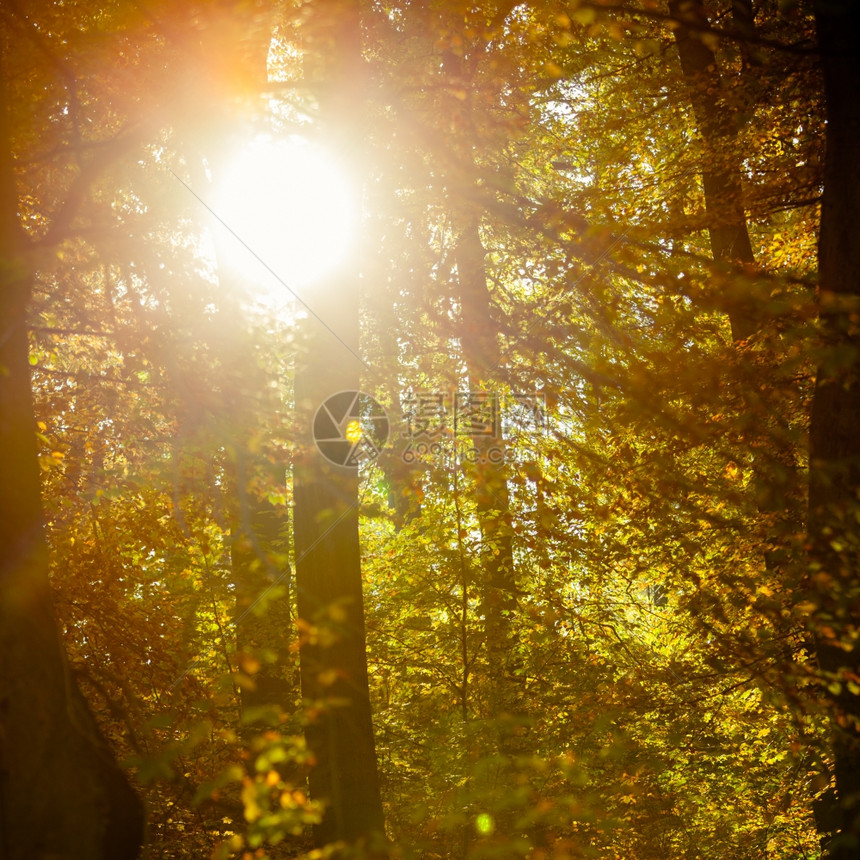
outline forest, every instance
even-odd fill
[[[7,0],[0,4],[0,860],[252,860],[859,860],[860,840],[860,2],[834,0]]]

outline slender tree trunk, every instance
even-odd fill
[[[699,130],[705,142],[707,162],[703,167],[703,183],[713,258],[718,262],[755,265],[755,259],[751,244],[742,193],[740,152],[735,111],[725,105],[726,86],[714,53],[694,30],[681,26],[673,31]],[[765,426],[758,431],[768,449],[776,454],[783,468],[776,473],[758,476],[754,488],[758,512],[778,514],[780,521],[769,537],[775,548],[764,554],[766,570],[775,578],[781,578],[786,561],[791,557],[791,535],[803,528],[802,490],[795,454],[787,445],[776,443]],[[759,331],[765,322],[763,314],[755,307],[755,296],[736,296],[726,304],[734,340],[739,343]],[[745,39],[739,43],[744,65],[742,75],[748,79],[759,60],[752,48],[752,38],[755,34],[754,12],[750,0],[733,0],[732,11],[736,32]],[[709,23],[701,0],[670,0],[670,13],[680,21],[688,21],[701,29]],[[814,811],[819,833],[826,834],[834,817],[832,795],[826,794],[816,801]],[[771,418],[751,413],[750,434],[754,434],[757,420]]]
[[[725,87],[714,53],[702,40],[696,30],[679,25],[673,31],[699,131],[705,145],[705,161],[701,169],[709,234],[713,257],[716,262],[755,264],[748,230],[743,198],[738,140],[735,115],[723,102]],[[737,341],[745,340],[756,331],[759,322],[753,296],[727,296],[724,301],[729,315],[733,338]],[[707,27],[708,20],[701,0],[670,0],[669,13],[679,21],[688,21],[698,27]]]
[[[471,477],[474,482],[476,511],[481,531],[482,611],[484,618],[484,639],[489,666],[490,716],[496,718],[521,716],[524,709],[518,676],[520,668],[512,625],[518,608],[512,537],[513,533],[505,447],[500,414],[498,326],[494,318],[485,265],[486,252],[480,234],[481,214],[465,196],[470,189],[461,187],[465,177],[475,175],[473,145],[459,133],[451,142],[452,151],[457,151],[459,174],[449,178],[453,225],[456,231],[455,259],[460,310],[459,337],[469,379],[469,394],[481,398],[490,397],[489,406],[495,407],[497,419],[493,434],[473,434],[475,462]],[[441,69],[449,86],[458,93],[466,92],[465,99],[450,96],[441,111],[446,120],[463,129],[477,128],[484,118],[475,116],[471,93],[475,90],[473,62],[465,50],[461,53],[445,51]],[[499,751],[513,755],[522,750],[515,734],[499,724]],[[493,19],[500,24],[513,4],[502,4]],[[468,27],[464,18],[452,18],[451,28]],[[470,37],[463,33],[461,45],[470,45]],[[458,427],[458,433],[468,432],[468,428]]]
[[[305,735],[314,758],[309,778],[312,798],[326,802],[325,817],[314,833],[318,845],[381,836],[384,826],[378,779],[367,670],[365,625],[358,526],[358,469],[328,462],[315,447],[312,430],[316,411],[334,393],[359,391],[358,347],[359,280],[356,242],[344,256],[344,262],[308,294],[325,323],[309,317],[296,370],[295,392],[300,431],[294,469],[296,580],[298,611],[302,627],[300,655],[302,694],[311,712]],[[309,84],[319,93],[321,126],[340,157],[360,152],[361,52],[358,5],[352,0],[310,4],[304,24],[305,74]]]
[[[233,611],[236,649],[241,654],[238,669],[251,678],[240,686],[241,709],[274,706],[286,712],[296,710],[297,696],[291,649],[292,628],[287,529],[288,511],[284,506],[271,503],[266,496],[266,488],[286,489],[286,463],[272,462],[267,455],[260,427],[267,401],[277,409],[246,332],[239,298],[244,288],[241,273],[232,269],[221,250],[216,247],[217,272],[224,303],[221,313],[229,318],[232,329],[230,347],[224,351],[222,387],[225,393],[222,420],[228,431],[225,441],[230,452],[229,499],[231,578],[235,599]],[[224,175],[227,166],[198,146],[212,168],[215,180]],[[268,45],[262,45],[263,70]],[[195,185],[204,186],[201,169]],[[227,129],[222,129],[222,141],[229,136]],[[265,78],[260,83],[260,93],[265,85]]]
[[[18,222],[18,205],[10,148],[9,112],[0,69],[0,451],[4,460],[0,472],[0,691],[0,859],[5,860],[32,860],[40,858],[79,858],[83,860],[121,860],[137,857],[142,840],[143,810],[93,718],[67,666],[52,607],[48,570],[48,552],[44,534],[30,372],[26,317],[33,281],[25,258],[24,237]]]
[[[244,323],[241,296],[248,285],[244,273],[233,265],[217,243],[215,251],[225,327],[230,333],[230,343],[223,355],[223,424],[229,428],[226,444],[231,451],[230,476],[231,577],[235,598],[233,613],[236,647],[241,656],[238,668],[251,678],[239,688],[242,709],[274,706],[288,712],[297,706],[290,645],[292,636],[286,538],[287,510],[268,501],[263,492],[264,487],[286,488],[286,464],[270,463],[260,442],[262,415],[271,396]],[[183,125],[184,116],[175,119],[185,139],[186,153],[197,167],[192,177],[195,188],[212,188],[227,174],[230,165],[226,158],[238,144],[250,144],[250,129],[228,96],[232,93],[236,103],[249,103],[252,114],[261,107],[268,84],[267,59],[271,42],[274,13],[269,5],[259,6],[249,18],[239,3],[223,6],[201,29],[200,45],[184,59],[197,71],[195,77],[207,82],[229,69],[234,89],[205,91],[196,95],[207,106],[205,122]],[[220,225],[213,217],[209,222],[215,236],[221,234]],[[207,182],[204,161],[211,170],[211,184]],[[214,214],[230,222],[230,212]],[[203,200],[212,199],[204,191]]]
[[[264,374],[257,366],[257,359],[242,322],[242,312],[237,298],[242,290],[241,273],[233,271],[219,252],[218,271],[226,305],[223,311],[235,320],[234,342],[225,359],[223,386],[227,394],[224,421],[229,428],[231,453],[230,536],[231,574],[235,597],[234,616],[237,651],[240,655],[238,669],[251,679],[240,687],[242,709],[272,706],[286,712],[294,711],[297,705],[297,690],[294,681],[294,658],[290,649],[294,634],[291,614],[290,577],[287,536],[288,512],[285,506],[271,503],[266,494],[271,489],[283,492],[286,488],[287,463],[270,460],[261,428],[267,401],[274,411],[278,408]],[[217,175],[224,175],[224,166],[210,158]],[[264,68],[267,44],[262,52]]]
[[[461,342],[468,372],[471,393],[493,398],[497,421],[494,435],[478,435],[473,438],[476,457],[474,472],[476,508],[482,536],[484,580],[483,587],[483,606],[488,663],[491,668],[492,713],[497,717],[518,715],[523,707],[517,677],[519,668],[512,622],[517,611],[516,582],[512,540],[513,532],[509,490],[506,475],[506,450],[500,422],[497,379],[500,358],[485,269],[485,250],[481,240],[477,221],[472,220],[461,230],[456,251],[461,311]],[[506,733],[502,739],[502,749],[515,752],[511,736]]]
[[[465,591],[471,579],[475,579],[483,618],[483,642],[488,666],[486,712],[492,730],[482,754],[498,754],[504,762],[488,789],[497,791],[510,777],[510,766],[528,750],[520,724],[527,711],[523,690],[521,662],[514,628],[518,607],[510,493],[507,478],[507,452],[501,424],[500,353],[498,342],[498,321],[494,318],[492,297],[488,285],[486,254],[480,231],[483,212],[469,197],[477,170],[474,138],[488,117],[480,112],[476,70],[483,44],[467,33],[471,26],[480,31],[477,21],[491,15],[491,9],[480,9],[471,20],[454,12],[444,25],[461,36],[460,50],[443,52],[442,71],[451,94],[445,94],[440,119],[452,129],[449,145],[453,156],[447,180],[451,220],[455,235],[454,260],[456,267],[455,295],[460,307],[458,334],[468,377],[468,392],[464,392],[473,402],[455,405],[455,445],[460,443],[464,434],[470,435],[474,462],[465,468],[474,491],[475,512],[481,533],[481,549],[476,572],[464,568],[462,617],[464,646],[468,605]],[[500,839],[514,838],[514,814],[509,810],[496,810],[496,825]],[[513,4],[501,3],[491,20],[499,27]],[[472,831],[467,825],[462,831],[464,857],[468,852]],[[461,426],[469,419],[459,413],[476,411],[477,427]],[[468,678],[465,647],[463,655],[463,683],[464,699]],[[486,422],[492,423],[494,410],[496,426],[485,436]]]
[[[754,266],[756,261],[751,243],[742,192],[740,145],[737,130],[737,113],[725,100],[727,88],[713,51],[690,28],[679,26],[674,33],[697,124],[706,146],[702,175],[712,254],[715,262]],[[778,514],[781,522],[770,538],[779,547],[764,554],[768,571],[776,575],[778,565],[788,557],[789,546],[785,536],[802,529],[801,483],[799,479],[795,452],[786,444],[775,440],[767,425],[772,416],[750,407],[747,437],[758,436],[781,466],[766,473],[763,466],[758,469],[754,490],[758,512]],[[725,302],[733,337],[742,350],[743,342],[766,325],[765,316],[756,304],[756,295],[735,295]],[[704,27],[709,24],[701,0],[671,0],[670,11],[677,18]],[[734,0],[733,15],[738,32],[748,37],[754,36],[754,18],[748,0]],[[750,57],[745,63],[743,75],[749,77],[756,58]],[[730,284],[736,279],[730,271],[725,283]],[[741,350],[740,361],[746,361]]]
[[[814,619],[819,665],[828,680],[839,684],[840,693],[834,696],[835,709],[833,755],[840,831],[830,846],[830,856],[842,860],[860,857],[860,698],[849,690],[846,683],[860,675],[860,652],[855,639],[860,628],[860,436],[860,243],[857,232],[860,214],[860,99],[860,6],[850,0],[818,0],[815,9],[825,88],[827,126],[825,176],[819,246],[820,315],[824,349],[818,370],[812,408],[810,433],[809,542],[811,549],[810,601],[819,607]]]

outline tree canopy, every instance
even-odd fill
[[[860,555],[860,317],[858,8],[847,0],[587,0],[473,3],[449,0],[197,0],[187,3],[34,0],[4,4],[0,21],[0,858],[372,857],[782,860],[860,857]]]

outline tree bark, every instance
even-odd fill
[[[18,222],[18,203],[10,147],[11,133],[5,87],[0,68],[0,451],[4,460],[0,475],[0,772],[0,859],[64,858],[86,860],[125,860],[137,857],[142,841],[143,809],[96,724],[67,665],[51,602],[48,553],[44,532],[27,337],[27,311],[32,291],[32,275],[26,259],[25,238]]]
[[[283,533],[288,519],[285,507],[271,504],[261,493],[260,484],[286,489],[286,464],[271,463],[259,448],[261,417],[271,396],[264,371],[258,368],[254,348],[245,329],[241,297],[248,285],[246,276],[216,242],[215,253],[225,331],[229,332],[229,347],[222,350],[223,424],[229,428],[225,441],[230,452],[230,539],[231,577],[235,598],[233,613],[236,649],[240,656],[238,669],[246,675],[238,693],[242,710],[272,706],[288,712],[297,706],[290,647],[292,635],[288,566],[284,559],[289,547]],[[205,106],[203,122],[196,114],[171,116],[190,162],[198,168],[192,172],[192,185],[210,190],[229,173],[229,158],[238,145],[250,143],[251,123],[243,121],[241,105],[250,105],[250,117],[262,106],[268,84],[267,61],[274,23],[274,11],[270,4],[257,6],[249,17],[241,2],[220,7],[210,18],[198,24],[198,40],[182,59],[190,69],[186,76],[209,86],[185,94],[186,99]],[[219,234],[219,224],[214,216],[208,220],[214,236]],[[209,164],[212,180],[207,180],[204,164]],[[265,601],[265,611],[254,611],[261,601]],[[212,87],[211,81],[221,81],[222,87]]]
[[[309,776],[311,799],[325,801],[325,816],[314,832],[319,847],[335,841],[380,840],[384,829],[370,704],[358,521],[358,470],[329,462],[315,447],[312,430],[316,411],[331,395],[359,390],[358,325],[360,283],[356,243],[344,255],[342,264],[311,291],[312,303],[325,322],[309,317],[304,328],[303,352],[297,359],[295,392],[300,434],[294,468],[296,583],[301,633],[300,657],[302,694],[310,714],[305,736],[315,760]],[[361,82],[362,72],[359,12],[354,0],[310,4],[304,24],[305,77],[319,97],[321,127],[339,157],[360,151]]]
[[[808,529],[811,552],[809,600],[818,607],[813,622],[820,668],[827,680],[836,683],[833,754],[838,811],[838,832],[830,845],[830,856],[842,860],[860,857],[860,697],[848,691],[847,682],[860,676],[860,650],[855,643],[860,624],[860,554],[858,550],[860,511],[860,273],[860,244],[856,232],[860,213],[860,99],[860,6],[850,0],[817,0],[815,11],[825,90],[827,127],[824,187],[819,245],[820,318],[823,342],[812,406],[809,444],[810,462]]]
[[[721,99],[726,91],[714,52],[705,43],[694,29],[681,25],[673,31],[698,127],[706,148],[702,177],[709,234],[713,258],[717,263],[754,264],[755,260],[750,241],[744,205],[737,134],[733,111],[727,110]],[[724,299],[735,341],[743,341],[755,333],[759,323],[759,314],[755,308],[753,296],[729,296]],[[669,14],[679,22],[687,21],[700,29],[709,25],[702,0],[669,0]]]
[[[490,667],[491,710],[494,717],[513,716],[521,713],[523,705],[517,680],[519,666],[512,624],[518,608],[512,537],[513,533],[509,491],[505,469],[506,450],[499,417],[497,430],[494,436],[477,436],[473,439],[476,457],[474,472],[476,509],[481,531],[484,574],[482,610],[484,614],[485,635],[488,663]],[[461,314],[461,343],[468,373],[471,392],[496,398],[495,409],[499,409],[497,375],[500,357],[485,270],[485,249],[481,241],[477,220],[472,220],[461,230],[456,250]],[[502,732],[501,751],[517,752],[510,733]]]
[[[439,30],[458,35],[460,48],[442,51],[441,70],[445,85],[439,111],[441,138],[446,140],[448,205],[454,238],[453,257],[457,275],[452,287],[460,308],[456,330],[468,377],[468,396],[478,408],[480,425],[495,410],[495,427],[491,433],[463,426],[461,404],[455,404],[455,445],[462,452],[464,440],[472,462],[461,466],[474,490],[475,514],[480,531],[480,552],[476,571],[469,569],[462,574],[464,636],[469,602],[467,588],[471,584],[479,596],[487,667],[485,714],[490,726],[481,755],[499,755],[508,766],[526,751],[521,723],[527,711],[522,682],[522,667],[514,625],[519,609],[506,446],[501,423],[501,382],[498,325],[488,284],[485,249],[480,230],[484,212],[471,196],[479,173],[478,130],[492,121],[479,94],[480,78],[476,69],[486,44],[473,33],[500,26],[514,4],[502,3],[496,8],[477,8],[467,16],[448,9]],[[500,813],[497,818],[498,831],[512,833],[513,815]],[[464,692],[468,675],[464,650]],[[462,835],[467,844],[471,834],[465,830]]]

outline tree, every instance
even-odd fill
[[[825,604],[823,571],[854,563],[810,510],[811,575],[806,579],[801,517],[806,422],[815,365],[821,364],[818,409],[836,400],[854,341],[834,322],[831,350],[810,338],[821,122],[811,20],[802,7],[720,2],[656,8],[651,3],[336,3],[239,3],[91,7],[40,5],[40,31],[79,74],[82,112],[52,93],[23,116],[31,79],[15,73],[13,148],[23,222],[40,249],[38,268],[28,319],[39,450],[58,613],[71,668],[113,748],[129,753],[149,806],[152,852],[177,857],[258,852],[273,858],[382,831],[406,852],[455,857],[723,857],[784,860],[817,852],[811,800],[825,787],[831,755],[825,710],[832,705],[844,796],[853,673],[849,652],[833,652],[835,670],[816,670],[811,647],[852,632],[849,588]],[[339,270],[303,297],[322,320],[276,321],[242,316],[232,290],[247,273],[228,274],[213,254],[207,217],[184,183],[210,205],[208,181],[230,167],[227,141],[263,127],[274,136],[300,133],[334,151],[363,189],[364,240]],[[527,420],[501,398],[505,468],[462,462],[490,449],[456,440],[452,413],[437,414],[433,435],[401,437],[378,461],[349,472],[317,456],[311,432],[317,408],[331,393],[367,389],[405,426],[412,395],[483,387],[545,395],[546,409]],[[148,116],[127,157],[112,162],[53,238],[39,243],[91,152],[114,154],[112,136],[135,117]],[[294,709],[284,687],[298,655],[284,653],[289,640],[300,646],[305,709]],[[295,500],[295,583],[283,576],[289,502]],[[13,64],[52,81],[60,72],[44,51]],[[814,465],[812,497],[843,506]],[[750,251],[740,262],[727,250],[742,232]],[[93,139],[72,148],[76,115]],[[296,453],[292,486],[276,473]]]
[[[379,790],[367,674],[364,609],[358,527],[358,468],[326,460],[313,442],[317,410],[328,400],[343,429],[347,428],[350,409],[359,390],[359,276],[355,244],[317,289],[313,306],[324,309],[325,319],[308,318],[295,377],[295,398],[299,428],[298,451],[294,466],[295,536],[297,606],[303,629],[300,647],[302,694],[310,710],[305,734],[315,760],[308,779],[312,797],[326,804],[325,814],[315,833],[318,845],[382,837],[383,815]],[[360,6],[351,0],[345,2],[309,5],[303,26],[306,80],[318,94],[321,126],[341,160],[357,143],[363,88]],[[358,157],[352,171],[358,194],[361,161]]]
[[[860,850],[860,740],[857,735],[860,706],[856,677],[860,668],[856,649],[858,576],[857,528],[860,446],[857,425],[860,407],[860,354],[858,350],[857,301],[860,296],[860,252],[853,233],[852,220],[860,210],[860,181],[855,155],[860,144],[860,113],[854,94],[860,82],[860,67],[857,57],[860,16],[854,3],[820,2],[814,5],[824,80],[827,120],[825,169],[819,247],[820,304],[822,344],[812,405],[809,444],[809,516],[810,568],[806,600],[811,609],[819,666],[835,707],[833,758],[838,805],[837,833],[829,853],[836,858],[857,857]]]
[[[4,332],[0,346],[0,440],[6,461],[0,480],[0,542],[4,548],[0,579],[0,810],[0,856],[14,860],[26,857],[137,858],[142,839],[143,810],[92,716],[65,659],[52,606],[47,545],[45,541],[27,339],[27,312],[33,285],[31,247],[19,221],[20,206],[12,156],[13,122],[21,107],[10,105],[10,31],[7,23],[0,35],[0,198],[0,317]],[[19,25],[30,24],[14,9]]]

